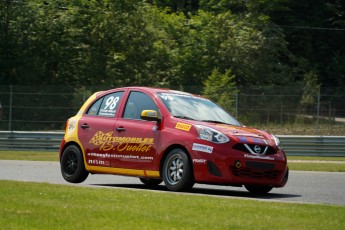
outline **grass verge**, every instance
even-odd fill
[[[177,193],[163,193],[114,189],[79,187],[59,185],[54,185],[43,183],[33,183],[6,181],[0,181],[0,213],[0,225],[4,229],[130,229],[261,229],[267,230],[272,229],[308,229],[312,230],[323,229],[343,229],[345,221],[345,206],[284,203],[197,196]]]
[[[296,163],[292,162],[289,162],[288,165],[290,170],[295,171],[311,171],[330,172],[345,172],[345,162],[344,164],[326,163],[312,163],[308,162],[306,163],[300,162]]]
[[[252,127],[267,131],[267,132],[278,135],[304,135],[337,136],[344,136],[345,134],[345,125],[344,123],[340,124],[320,124],[318,128],[317,128],[316,124],[316,120],[314,124],[300,123],[296,123],[288,124],[290,123],[285,123],[282,125],[272,123],[270,124],[261,124],[253,125]]]
[[[295,156],[288,156],[288,162],[289,168],[290,170],[301,171],[316,171],[335,172],[345,172],[345,157],[315,157]]]
[[[38,151],[0,151],[0,160],[19,160],[38,161],[59,161],[59,159],[58,152]]]

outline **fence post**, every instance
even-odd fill
[[[317,128],[316,126],[317,135],[319,135],[320,127],[319,123],[320,115],[320,97],[321,99],[320,92],[320,85],[318,88],[317,103]]]
[[[13,94],[12,85],[10,85],[10,97],[9,112],[9,131],[12,131],[12,108],[13,98]]]
[[[1,104],[1,100],[0,102],[0,122],[2,119],[3,109]]]

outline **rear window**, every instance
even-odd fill
[[[115,92],[117,93],[112,93],[104,96],[100,98],[92,104],[92,105],[87,112],[88,115],[100,116],[109,117],[114,117],[117,111],[118,106],[123,95],[123,92]]]

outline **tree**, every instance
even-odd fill
[[[0,33],[0,84],[16,84],[21,82],[20,76],[22,70],[21,66],[27,66],[30,60],[25,54],[30,44],[29,33],[30,25],[31,25],[35,14],[34,11],[27,2],[7,0],[5,1],[0,1],[0,24],[1,22]]]
[[[225,74],[220,73],[217,68],[212,71],[210,76],[203,82],[205,86],[203,90],[203,95],[209,99],[217,103],[227,110],[232,112],[234,109],[234,103],[237,92],[236,87],[235,75],[233,75],[231,69],[226,70]]]
[[[310,71],[309,73],[305,74],[304,79],[305,84],[304,85],[303,90],[303,94],[300,103],[304,111],[313,110],[315,107],[316,109],[318,95],[320,92],[320,83],[318,82],[318,78],[316,74],[314,72]]]
[[[269,17],[272,22],[282,28],[288,48],[294,55],[298,63],[302,61],[305,63],[302,70],[298,71],[297,80],[303,81],[304,75],[312,71],[316,73],[323,86],[332,87],[339,85],[339,74],[341,75],[342,70],[338,68],[337,73],[328,70],[335,68],[335,63],[344,63],[344,59],[338,54],[345,53],[345,46],[342,45],[345,38],[345,13],[345,2],[341,0],[307,0],[301,1],[283,0],[273,1],[265,0],[263,1],[250,1],[253,12],[265,12]],[[341,77],[341,84],[345,84],[345,78]]]

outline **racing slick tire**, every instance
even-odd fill
[[[65,180],[71,183],[80,183],[84,181],[88,176],[89,174],[86,170],[85,168],[83,156],[80,150],[77,146],[73,145],[72,145],[70,146],[69,146],[63,151],[60,162],[62,175]]]
[[[164,180],[159,179],[155,179],[143,178],[139,178],[142,183],[148,187],[155,187],[159,185]]]
[[[177,148],[170,151],[165,159],[162,170],[163,179],[166,186],[169,190],[174,191],[185,191],[189,190],[193,187],[194,183],[194,179],[192,166],[186,152],[181,149]]]
[[[264,195],[271,191],[273,187],[271,186],[254,185],[244,185],[245,188],[251,193],[255,195]]]

